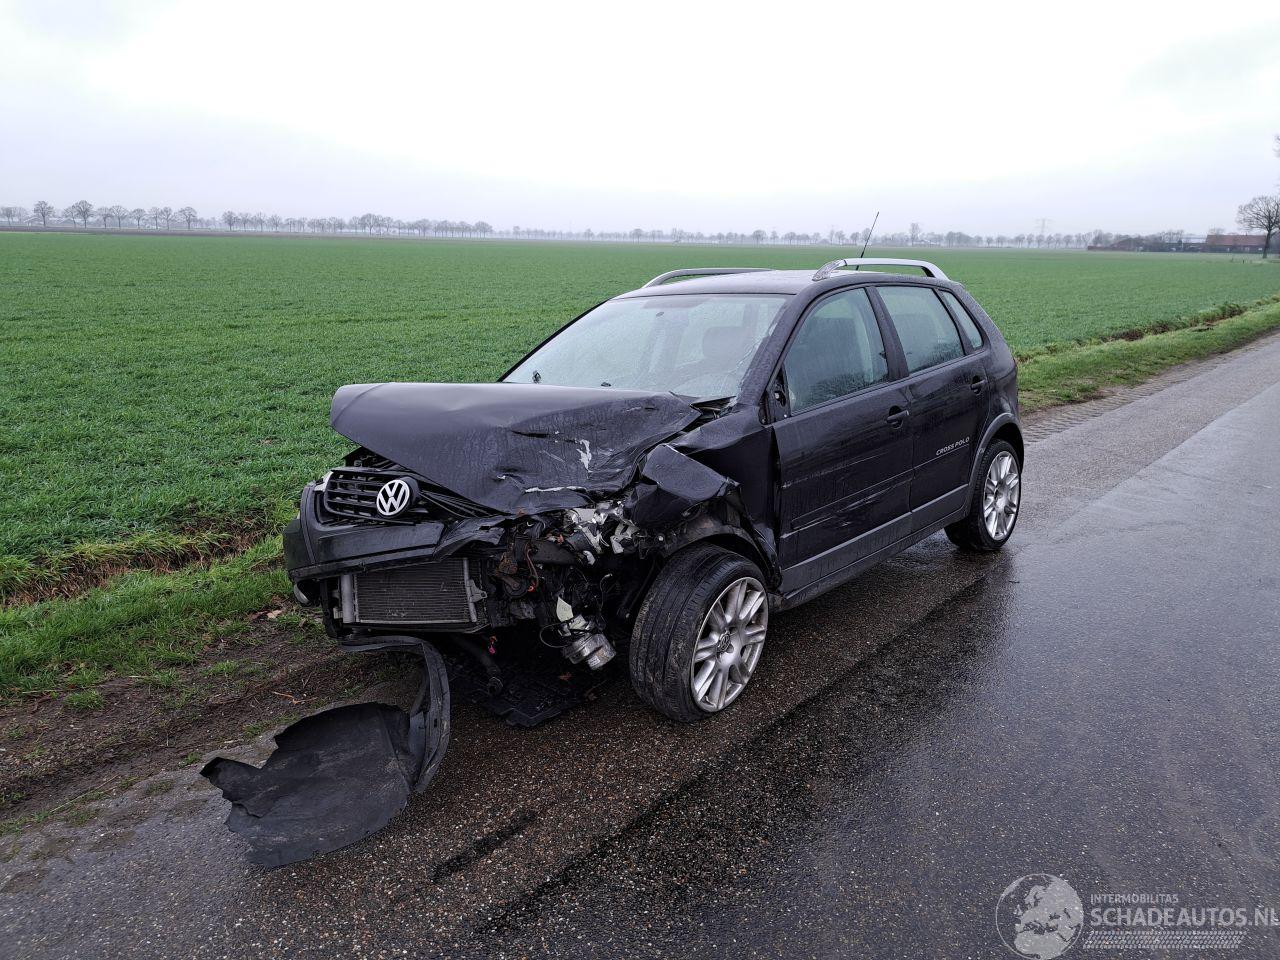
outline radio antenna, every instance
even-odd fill
[[[863,258],[876,225],[878,223],[879,211],[877,211],[873,220],[872,227],[868,230],[863,247],[859,255],[859,259]],[[859,266],[855,266],[855,271],[859,269]]]

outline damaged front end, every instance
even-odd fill
[[[299,516],[285,532],[286,563],[300,599],[320,607],[330,634],[344,644],[359,644],[384,632],[489,636],[503,628],[526,625],[573,663],[599,669],[615,655],[614,639],[624,636],[656,562],[674,547],[713,530],[739,537],[757,554],[769,551],[742,509],[735,482],[671,444],[716,414],[675,396],[513,384],[386,384],[373,387],[345,387],[334,399],[333,426],[363,446],[303,492]]]
[[[605,625],[621,600],[624,561],[652,548],[652,539],[623,517],[622,501],[610,500],[533,514],[475,516],[476,506],[443,508],[422,477],[360,449],[348,458],[348,467],[336,469],[305,491],[300,515],[286,533],[286,554],[300,600],[319,605],[329,634],[344,644],[362,644],[383,633],[485,635],[523,623],[535,625],[543,641],[563,648],[568,659],[598,668],[613,656]],[[351,513],[376,511],[376,492],[400,477],[410,481],[421,494],[405,515],[423,514],[398,523],[371,516],[355,519]],[[306,562],[294,564],[300,552],[307,549]]]

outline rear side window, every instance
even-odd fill
[[[784,366],[784,373],[791,413],[797,413],[827,401],[856,392],[888,378],[888,369],[883,342],[867,292],[861,288],[834,294],[821,301],[806,315],[788,353]]]
[[[955,326],[945,308],[931,289],[923,287],[887,286],[878,289],[896,329],[904,351],[909,372],[915,372],[963,356],[964,350]]]
[[[955,295],[948,291],[939,291],[939,294],[951,309],[952,313],[973,350],[982,347],[982,336],[971,316]]]

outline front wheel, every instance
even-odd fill
[[[631,681],[639,697],[652,708],[677,721],[692,722],[724,709],[741,695],[759,663],[768,627],[768,598],[758,566],[740,555],[712,545],[695,545],[675,554],[658,574],[638,612],[630,650]]]
[[[986,449],[979,470],[979,487],[974,491],[968,516],[945,528],[948,538],[960,548],[980,552],[993,552],[999,550],[1012,534],[1019,513],[1021,488],[1020,466],[1014,447],[1005,441],[996,441]]]

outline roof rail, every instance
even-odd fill
[[[852,258],[832,261],[822,266],[813,276],[814,281],[825,279],[831,276],[839,269],[851,266],[856,270],[863,265],[874,266],[885,265],[908,266],[917,267],[923,270],[925,276],[943,280],[949,279],[943,271],[933,263],[921,260],[893,258]]]
[[[690,268],[673,270],[659,275],[647,282],[641,289],[660,285],[671,279],[682,277],[706,276],[768,271],[769,268],[755,267],[714,267],[712,268]]]

